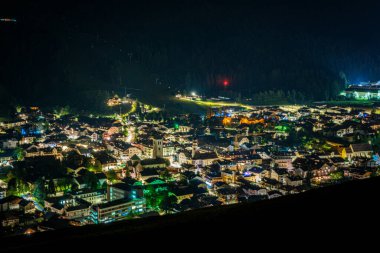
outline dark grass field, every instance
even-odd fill
[[[103,249],[107,252],[123,250],[128,251],[136,248],[143,251],[150,249],[155,250],[182,250],[187,248],[191,250],[211,249],[215,250],[230,247],[237,249],[248,247],[252,249],[263,245],[270,248],[290,249],[294,247],[300,249],[323,248],[330,244],[329,249],[334,245],[343,247],[349,245],[375,243],[371,238],[376,237],[379,224],[380,177],[366,180],[349,182],[342,184],[314,190],[300,194],[259,202],[220,207],[201,209],[173,215],[140,219],[104,225],[97,225],[65,229],[49,232],[39,233],[29,236],[21,236],[2,238],[0,242],[2,252],[11,251],[24,252],[59,249],[65,252],[78,251],[86,252]],[[302,246],[301,242],[308,242],[310,246]],[[174,246],[178,243],[182,246]]]

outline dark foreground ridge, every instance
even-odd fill
[[[234,244],[238,247],[254,243],[261,243],[262,237],[265,241],[290,239],[298,241],[305,238],[311,242],[322,242],[338,240],[338,236],[346,236],[346,240],[353,240],[352,243],[360,241],[359,236],[369,240],[373,230],[379,226],[379,214],[380,178],[373,178],[366,180],[349,182],[342,184],[310,191],[296,195],[291,195],[271,200],[253,203],[202,209],[172,215],[127,221],[104,225],[95,225],[34,234],[30,236],[21,236],[1,238],[1,251],[12,250],[27,252],[44,249],[76,251],[80,249],[89,250],[98,250],[103,247],[109,252],[116,250],[120,247],[140,247],[145,249],[149,247],[167,248],[173,243],[179,243],[197,248],[201,246],[196,243],[202,241],[210,247],[222,247],[227,244]]]

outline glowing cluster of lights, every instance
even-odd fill
[[[240,120],[240,124],[245,124],[249,125],[256,124],[263,124],[265,122],[264,119],[249,119],[245,117],[244,117]]]

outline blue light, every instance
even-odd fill
[[[377,165],[380,165],[380,158],[378,154],[374,155],[373,154],[373,159]]]
[[[244,177],[248,177],[252,175],[252,173],[248,171],[244,172],[243,175]]]

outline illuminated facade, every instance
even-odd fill
[[[265,122],[264,119],[249,119],[245,117],[244,117],[240,120],[240,124],[249,124],[247,125],[255,124],[259,124],[259,123],[263,124]]]
[[[90,219],[94,224],[107,223],[128,219],[134,215],[143,214],[146,208],[146,202],[144,198],[139,199],[135,199],[131,200],[125,199],[121,199],[103,204],[96,205],[90,208]]]
[[[347,98],[359,100],[379,100],[380,98],[380,85],[376,84],[370,84],[368,85],[351,85],[343,92],[340,94],[347,97]]]

